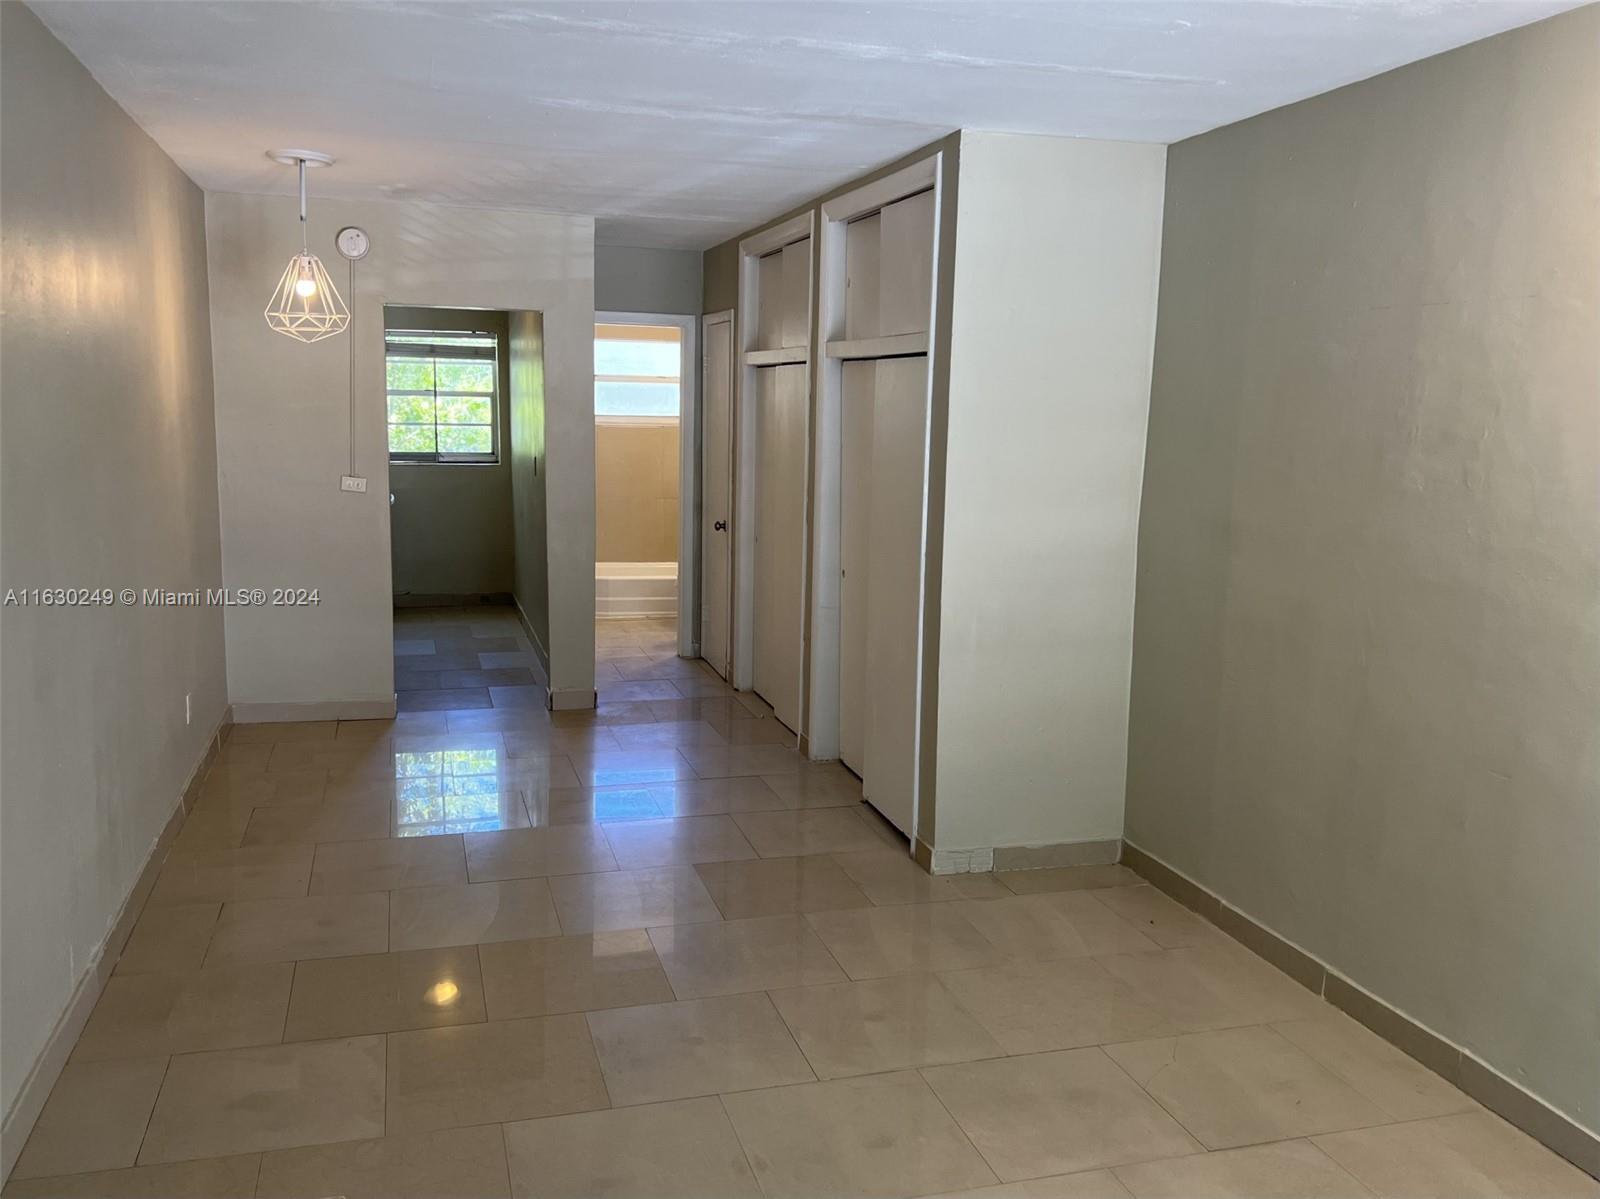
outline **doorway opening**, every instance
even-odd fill
[[[666,314],[596,313],[595,352],[596,619],[643,622],[675,634],[680,656],[698,657],[697,568],[698,537],[695,459],[697,394],[694,318]]]
[[[482,708],[508,703],[546,705],[547,669],[537,622],[544,619],[542,502],[533,505],[538,526],[519,527],[515,491],[542,490],[542,464],[527,452],[534,433],[542,445],[542,421],[517,416],[512,403],[517,353],[512,334],[516,322],[538,321],[538,313],[391,305],[385,307],[385,374],[392,586],[397,628],[413,630],[428,621],[459,631],[464,624],[493,629],[493,636],[476,636],[459,646],[440,644],[437,638],[396,637],[395,685],[400,711]],[[536,584],[518,587],[518,573],[538,566]]]

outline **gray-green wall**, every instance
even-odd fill
[[[0,4],[0,205],[3,209],[0,453],[0,588],[216,588],[222,581],[203,196],[22,3]],[[33,1118],[14,1106],[32,1067],[100,948],[226,710],[222,608],[152,607],[118,601],[109,606],[5,606],[0,617],[0,789],[0,912],[0,1100],[7,1114],[3,1176]]]
[[[1173,146],[1169,151],[1158,327],[1138,563],[1126,836],[1592,1129],[1600,1127],[1600,393],[1600,9],[1591,6]]]
[[[391,512],[391,542],[393,589],[396,597],[416,597],[509,594],[513,591],[512,446],[508,317],[504,312],[477,310],[389,306],[385,310],[385,328],[481,330],[494,333],[500,341],[499,374],[499,462],[495,464],[390,464],[389,487],[394,500]]]

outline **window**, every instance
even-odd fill
[[[386,379],[390,462],[407,463],[498,463],[498,345],[494,333],[454,331],[392,330],[386,332]]]
[[[605,423],[634,423],[677,424],[679,416],[682,350],[680,329],[669,326],[624,325],[596,325],[595,354],[595,411],[597,421]]]

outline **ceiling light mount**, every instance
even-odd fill
[[[308,167],[330,166],[335,160],[330,156],[313,150],[268,150],[267,156],[276,162],[297,167],[299,190],[299,219],[302,236],[302,252],[291,257],[263,314],[271,329],[304,342],[315,342],[342,332],[349,324],[349,311],[319,258],[309,251],[307,229],[306,171]]]
[[[269,149],[265,155],[270,159],[284,166],[296,166],[302,162],[309,168],[327,167],[333,165],[336,160],[333,156],[318,151],[302,149]]]

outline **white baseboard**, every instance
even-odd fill
[[[1056,867],[1111,864],[1118,861],[1122,850],[1121,838],[1111,838],[1037,845],[959,848],[933,848],[918,840],[917,857],[932,874],[986,873],[990,871],[1040,869]]]
[[[53,1088],[95,1006],[154,885],[162,864],[186,817],[198,800],[200,787],[228,734],[230,721],[227,713],[212,734],[201,761],[197,764],[103,942],[97,947],[0,1126],[0,1183],[9,1176]]]
[[[233,723],[245,724],[340,720],[392,719],[396,714],[396,699],[392,696],[386,699],[338,700],[303,702],[236,702],[230,708]]]
[[[554,711],[569,711],[591,709],[597,707],[597,695],[593,689],[579,689],[559,690],[549,689],[547,692],[549,708]]]

